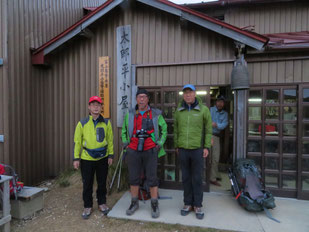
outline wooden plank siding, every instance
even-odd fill
[[[47,69],[34,68],[36,73],[33,77],[35,91],[40,100],[39,107],[33,107],[33,114],[44,115],[37,119],[40,126],[34,125],[38,135],[44,135],[37,138],[35,154],[43,154],[40,163],[47,163],[44,172],[45,176],[53,176],[72,165],[73,136],[76,123],[88,113],[87,105],[88,98],[92,95],[98,94],[98,56],[109,56],[111,65],[110,75],[111,79],[111,120],[115,137],[114,145],[116,159],[120,151],[121,144],[120,135],[120,128],[116,128],[117,99],[116,94],[116,42],[115,33],[117,26],[132,24],[132,64],[140,65],[147,64],[156,64],[182,62],[195,62],[211,60],[233,59],[232,41],[198,26],[180,22],[178,18],[167,13],[137,3],[132,6],[132,10],[128,10],[118,7],[91,26],[94,37],[90,39],[82,39],[74,40],[50,57],[51,68]],[[206,70],[202,64],[193,66],[175,66],[168,68],[137,68],[138,73],[142,69],[143,83],[138,85],[165,86],[174,86],[184,82],[188,78],[196,83],[209,81],[200,77]],[[227,68],[223,65],[217,64],[215,72],[224,76],[220,80],[223,84],[227,70],[231,70],[231,62]],[[215,79],[211,79],[213,84]],[[218,69],[223,66],[222,70]]]
[[[1,30],[0,37],[0,59],[2,59],[3,63],[0,67],[0,135],[4,135],[4,142],[0,142],[0,162],[8,163],[9,158],[9,122],[8,111],[9,107],[8,90],[7,58],[7,39],[8,39],[7,35],[8,30],[7,11],[7,0],[0,0],[0,32]]]
[[[249,26],[254,26],[255,30],[253,31],[262,34],[292,32],[309,31],[309,3],[302,2],[300,3],[294,2],[292,3],[277,3],[260,5],[256,5],[252,6],[248,5],[237,7],[232,7],[225,11],[224,20],[226,22],[241,28]]]
[[[249,62],[248,67],[251,78],[251,84],[286,84],[290,83],[297,84],[305,82],[309,82],[309,74],[308,70],[309,60],[289,60],[287,61],[283,61],[261,62]]]
[[[73,136],[76,123],[88,114],[88,100],[90,96],[98,94],[98,57],[103,56],[110,56],[111,118],[115,140],[114,144],[116,159],[120,153],[121,143],[121,129],[116,127],[117,102],[116,63],[116,27],[129,24],[132,26],[132,64],[137,65],[137,85],[142,86],[180,86],[189,82],[198,85],[229,85],[234,56],[233,41],[215,33],[182,20],[177,17],[133,1],[130,10],[126,4],[116,8],[88,28],[95,34],[91,39],[79,38],[72,40],[48,57],[50,66],[42,68],[32,66],[29,51],[31,47],[38,47],[61,32],[81,18],[83,6],[95,6],[105,1],[93,0],[10,0],[8,7],[8,20],[10,31],[8,35],[9,86],[11,87],[7,99],[14,103],[15,107],[10,107],[8,118],[9,118],[10,150],[9,163],[15,167],[25,183],[37,183],[72,166]],[[266,62],[259,61],[249,63],[249,70],[253,84],[304,82],[309,82],[308,60],[291,60]],[[260,16],[253,14],[249,18],[243,17],[232,19],[238,23],[248,20],[254,22],[264,20]],[[279,18],[278,14],[266,13],[265,18]],[[263,24],[270,32],[276,26]],[[0,129],[3,116],[0,111]],[[0,91],[3,86],[0,79]],[[0,77],[3,68],[0,66]]]
[[[30,48],[37,48],[60,33],[83,17],[83,7],[90,6],[98,6],[106,0],[6,0],[1,0],[1,19],[0,26],[3,27],[6,21],[10,29],[8,33],[8,44],[3,46],[8,50],[7,60],[8,86],[2,93],[5,94],[9,90],[5,99],[5,105],[9,99],[15,106],[9,108],[9,116],[5,116],[7,122],[5,125],[9,130],[10,137],[9,150],[7,148],[5,153],[7,157],[5,162],[15,167],[22,180],[29,184],[38,182],[50,176],[49,166],[60,166],[61,171],[65,167],[68,157],[60,158],[54,154],[50,158],[46,154],[47,147],[52,143],[59,150],[64,149],[68,146],[69,140],[65,137],[64,133],[59,134],[56,140],[49,141],[45,138],[51,138],[46,134],[55,133],[51,130],[46,132],[46,118],[43,119],[43,112],[45,111],[52,115],[52,120],[59,120],[61,116],[56,115],[53,107],[54,103],[47,105],[45,96],[51,90],[44,88],[35,88],[39,85],[41,86],[45,85],[45,75],[38,77],[42,71],[32,66],[30,52]],[[57,88],[55,99],[61,98],[66,94],[64,90],[69,84]],[[62,113],[66,111],[67,103],[64,102],[60,104]],[[1,113],[0,120],[3,121],[3,115],[1,107],[4,99],[0,98],[0,107]],[[3,159],[3,144],[0,143],[0,159]],[[5,8],[7,12],[8,21],[2,20]],[[62,139],[66,141],[65,145],[59,145],[57,139]],[[69,121],[60,121],[60,125],[66,130],[70,130],[63,125]],[[64,64],[58,68],[65,69],[68,74],[68,67]],[[53,156],[57,160],[57,164],[49,161],[54,160]],[[0,135],[3,126],[0,121]],[[5,69],[0,66],[0,74]],[[7,8],[2,6],[7,1]],[[1,31],[1,36],[5,35]],[[64,59],[61,60],[66,63]]]

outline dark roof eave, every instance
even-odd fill
[[[222,0],[224,1],[218,0],[220,1],[209,2],[197,3],[187,4],[183,4],[183,5],[192,9],[201,9],[206,8],[204,9],[215,8],[219,8],[235,6],[244,6],[248,5],[265,4],[271,4],[283,2],[293,2],[296,0],[271,0],[273,1],[265,0]]]
[[[51,52],[72,38],[80,33],[87,27],[101,17],[107,13],[112,9],[122,3],[125,0],[108,0],[100,6],[77,22],[75,24],[68,28],[57,36],[33,51],[32,54],[32,64],[44,64],[44,57]]]
[[[239,28],[220,21],[201,13],[194,11],[190,9],[173,3],[166,0],[137,0],[137,1],[161,10],[166,11],[171,14],[177,15],[185,19],[208,29],[245,44],[259,50],[263,50],[264,46],[268,43],[269,39],[267,37],[247,31],[242,30]],[[33,64],[44,64],[45,60],[45,56],[75,36],[79,34],[87,27],[112,9],[126,0],[109,0],[87,15],[79,21],[57,36],[32,52],[32,58]]]
[[[173,3],[166,0],[159,0],[155,1],[151,0],[136,0],[150,6],[151,6],[170,13],[176,15],[194,23],[225,36],[245,44],[259,50],[263,50],[264,46],[269,42],[269,38],[259,34],[247,31],[242,30],[239,28],[229,24],[223,22],[208,16],[199,12],[194,11],[188,8]]]

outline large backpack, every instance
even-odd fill
[[[23,186],[24,186],[22,182],[18,181],[18,176],[15,171],[11,166],[3,164],[0,164],[0,175],[6,175],[14,177],[10,181],[9,183],[10,187],[10,196],[11,198],[15,198],[17,201],[17,193],[18,193],[22,190]]]
[[[253,211],[255,212],[262,211],[265,209],[272,209],[276,207],[273,195],[269,191],[265,190],[260,174],[253,160],[247,159],[239,159],[234,165],[232,170],[229,170],[229,176],[231,181],[232,187],[233,192],[240,205],[249,211]]]

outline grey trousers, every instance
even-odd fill
[[[220,173],[219,175],[218,167],[220,156],[220,137],[213,135],[213,143],[211,155],[211,169],[210,180],[215,182],[216,178],[221,178]]]

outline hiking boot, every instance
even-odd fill
[[[183,216],[187,216],[190,212],[191,210],[192,212],[192,206],[188,205],[184,205],[184,206],[181,210],[181,215]]]
[[[196,213],[196,218],[201,220],[202,219],[204,218],[204,213],[200,207],[194,207],[195,215]]]
[[[99,210],[100,211],[105,215],[107,215],[109,211],[110,210],[106,204],[102,204],[98,206]]]
[[[158,199],[151,199],[151,212],[152,218],[158,218],[160,214],[160,213],[158,205]]]
[[[139,205],[138,198],[132,198],[131,203],[129,207],[126,211],[126,214],[129,216],[133,215],[135,211],[139,208]]]
[[[83,220],[84,219],[88,219],[90,216],[92,212],[92,208],[84,208],[82,215]]]
[[[214,181],[210,180],[210,184],[217,185],[215,186],[221,187],[221,184],[216,180]]]

